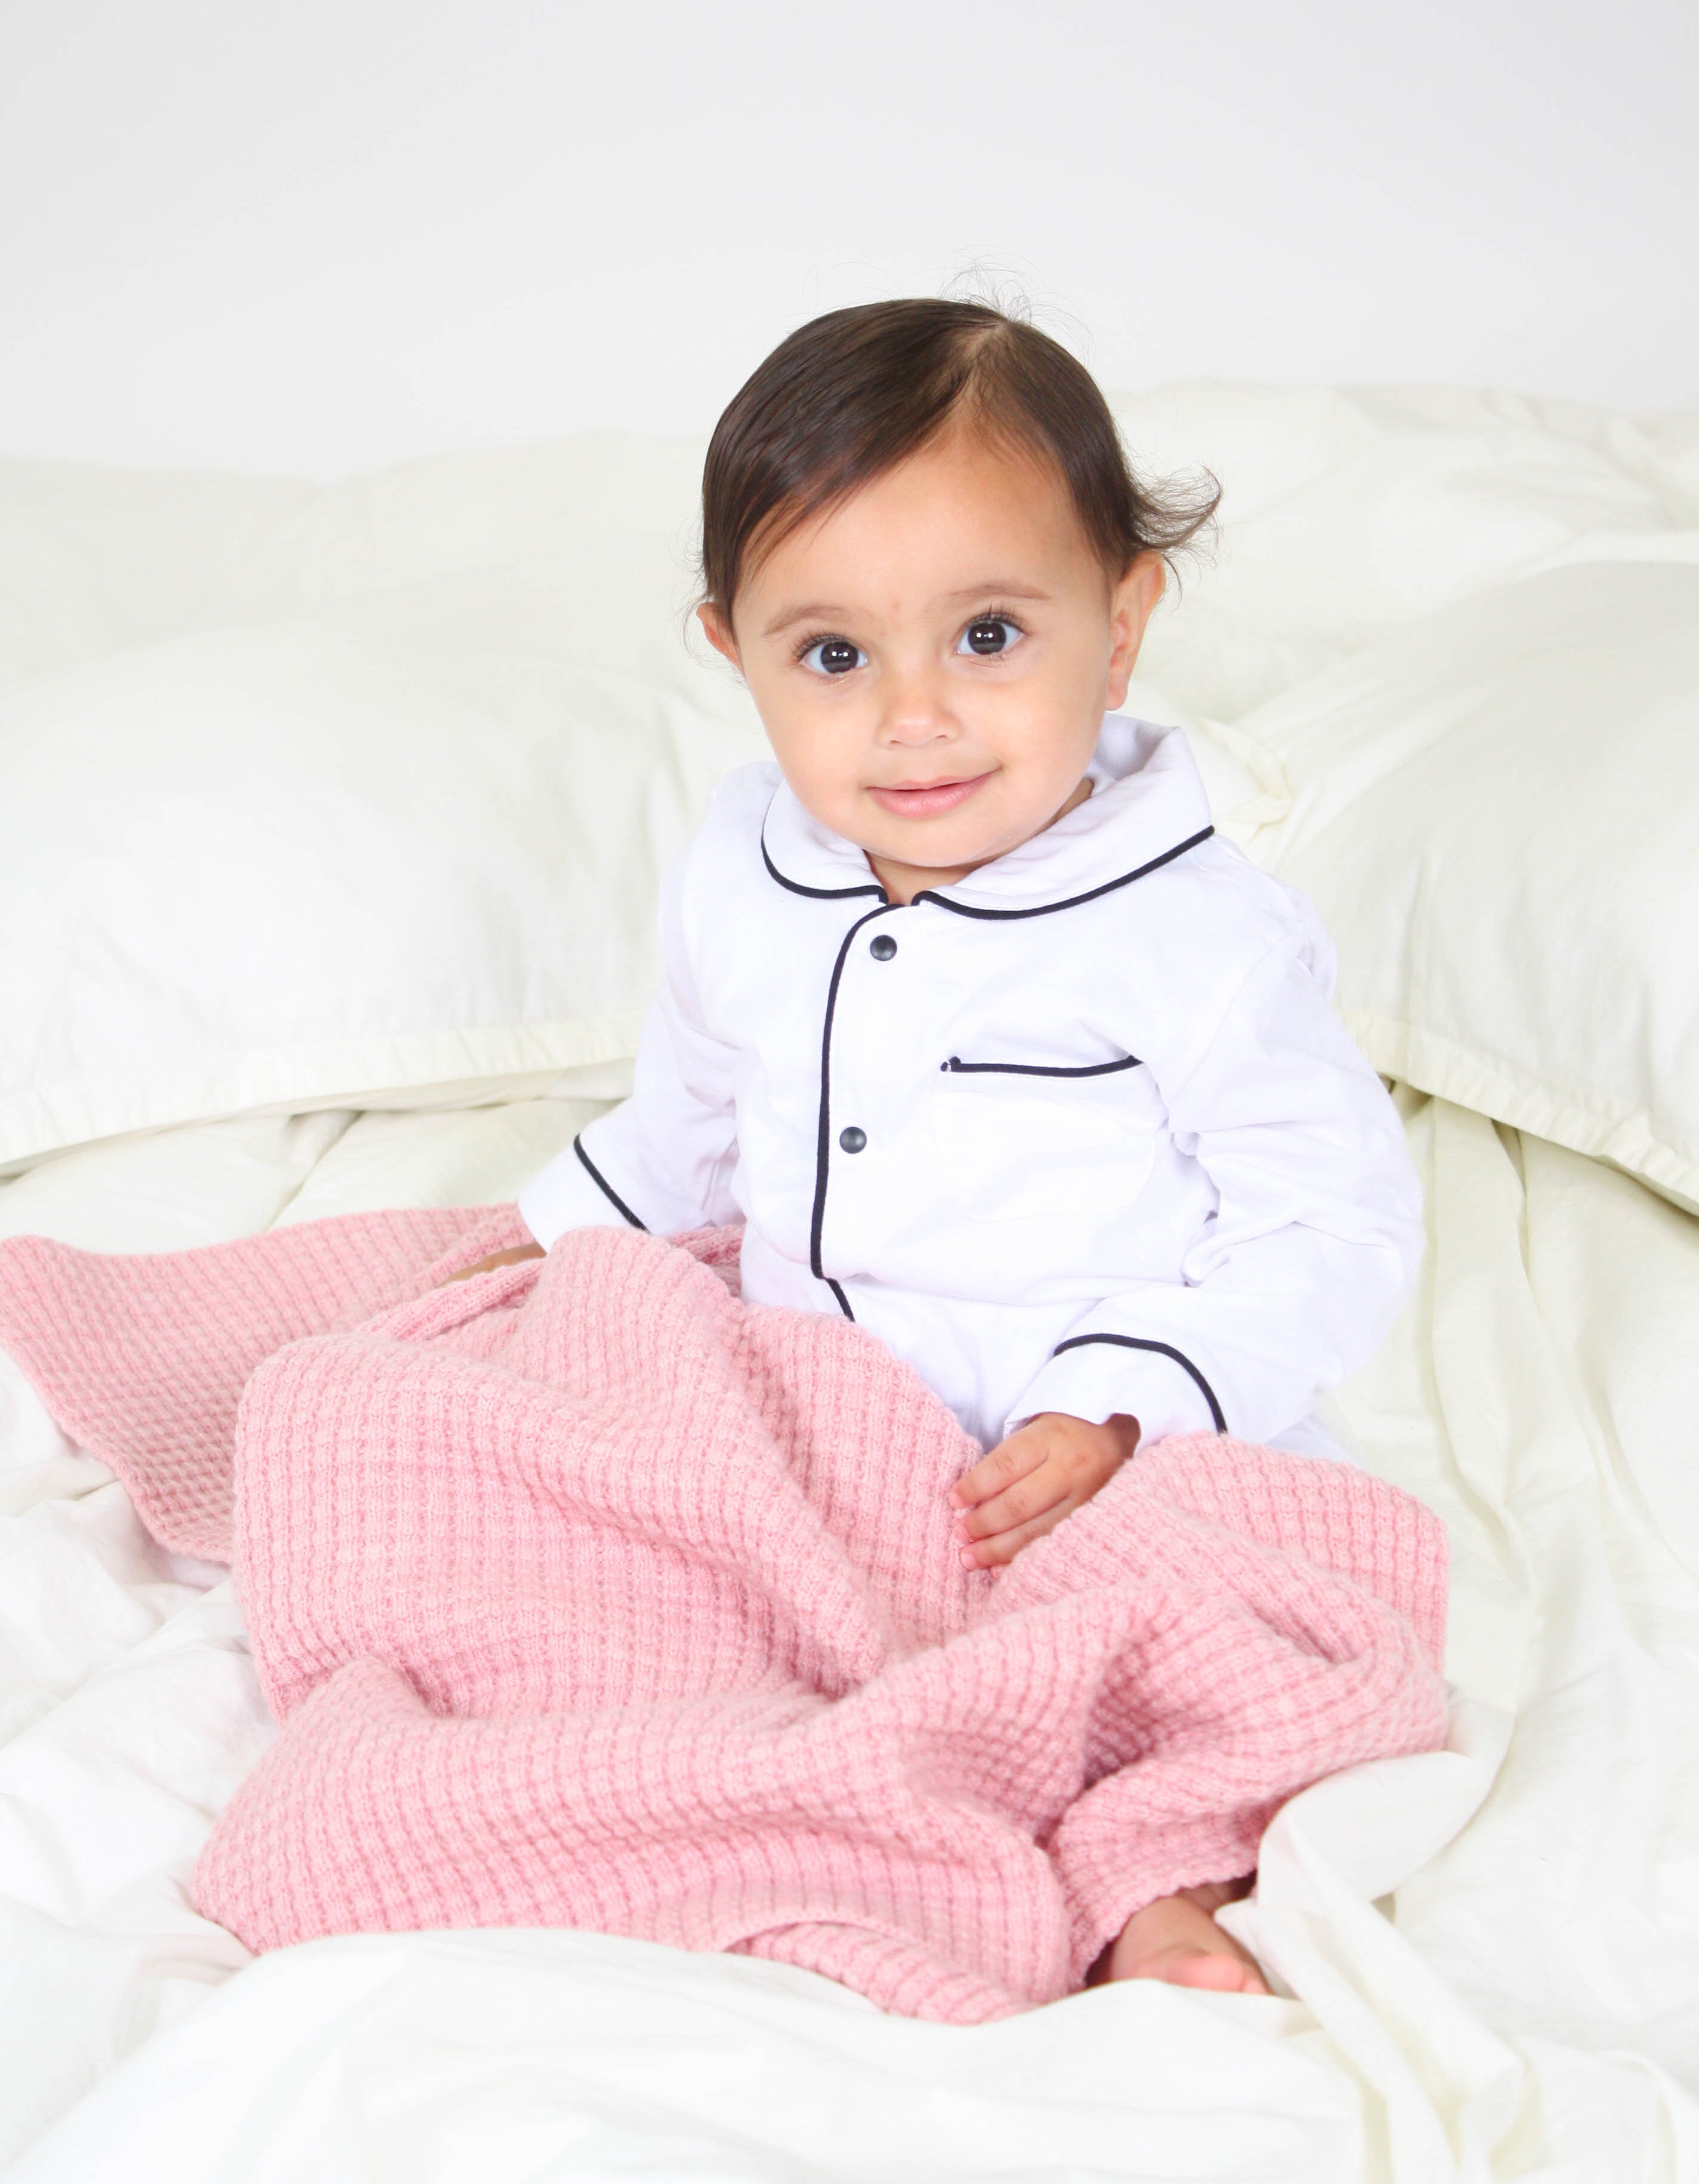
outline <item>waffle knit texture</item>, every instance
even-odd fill
[[[115,1468],[162,1542],[233,1563],[260,1677],[281,1735],[215,1825],[193,1880],[197,1905],[258,1950],[337,1933],[495,1925],[574,1926],[785,1960],[840,1979],[892,2011],[978,2022],[1066,1994],[1135,1909],[1182,1886],[1249,1874],[1271,1813],[1307,1784],[1358,1761],[1435,1748],[1445,1740],[1443,1528],[1411,1497],[1362,1472],[1206,1435],[1157,1442],[1000,1574],[960,1566],[946,1492],[981,1453],[917,1375],[841,1318],[745,1307],[734,1295],[735,1236],[718,1231],[672,1242],[612,1228],[573,1232],[539,1260],[437,1288],[445,1273],[524,1236],[512,1208],[346,1216],[181,1255],[106,1258],[31,1238],[0,1244],[0,1335],[64,1429]]]

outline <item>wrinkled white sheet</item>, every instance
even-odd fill
[[[1447,1669],[1459,1689],[1451,1752],[1354,1770],[1294,1802],[1270,1830],[1256,1900],[1227,1914],[1295,1999],[1208,1998],[1146,1986],[1098,1991],[1004,2024],[963,2031],[893,2019],[811,1975],[590,1935],[519,1933],[355,1938],[260,1960],[188,1909],[184,1884],[212,1816],[269,1737],[227,1581],[151,1546],[104,1468],[68,1446],[0,1358],[0,2158],[15,2184],[372,2178],[473,2184],[492,2176],[967,2180],[1086,2177],[1689,2183],[1699,2170],[1699,1223],[1620,1174],[1449,1106],[1404,1097],[1434,1239],[1419,1295],[1377,1362],[1336,1401],[1336,1418],[1375,1468],[1427,1496],[1451,1526],[1456,1588]],[[504,1197],[585,1119],[584,1106],[540,1101],[471,1112],[243,1120],[89,1149],[0,1185],[0,1234],[32,1228],[100,1249],[170,1249],[336,1210]]]

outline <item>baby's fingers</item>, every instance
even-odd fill
[[[1025,1522],[960,1548],[960,1559],[970,1568],[990,1568],[1007,1565],[1023,1546],[1053,1529],[1071,1509],[1072,1503],[1066,1498]]]
[[[1023,1429],[999,1444],[958,1481],[948,1495],[951,1505],[958,1510],[989,1501],[1038,1468],[1045,1460],[1045,1450],[1039,1437]]]
[[[439,1286],[444,1286],[530,1259],[546,1256],[540,1245],[532,1243],[491,1253],[472,1263],[449,1274]]]
[[[964,1545],[987,1540],[1070,1505],[1070,1485],[1053,1466],[1046,1464],[985,1502],[957,1515],[954,1528],[956,1539]]]

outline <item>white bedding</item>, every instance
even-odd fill
[[[1258,1899],[1229,1915],[1296,1998],[1268,2002],[1122,1986],[975,2031],[894,2020],[811,1975],[594,1936],[534,1932],[345,1939],[259,1961],[188,1909],[184,1884],[211,1818],[268,1737],[227,1581],[151,1547],[104,1468],[65,1445],[0,1357],[0,2157],[18,2184],[127,2180],[606,2178],[965,2179],[1536,2180],[1660,2184],[1699,2175],[1699,1222],[1622,1173],[1445,1103],[1401,1095],[1428,1199],[1431,1246],[1419,1294],[1375,1364],[1338,1398],[1339,1421],[1374,1467],[1426,1496],[1451,1527],[1455,1593],[1448,1669],[1460,1691],[1451,1752],[1355,1770],[1295,1800],[1270,1831]],[[454,1112],[327,1113],[197,1125],[60,1156],[0,1186],[0,1234],[33,1229],[105,1250],[172,1249],[338,1210],[506,1197],[592,1112],[583,1103],[536,1100]]]

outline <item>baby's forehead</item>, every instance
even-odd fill
[[[1053,467],[991,441],[954,440],[921,450],[824,506],[778,525],[770,542],[758,541],[747,565],[740,604],[763,629],[816,604],[903,601],[909,606],[971,609],[997,594],[1039,599],[1084,582],[1102,582],[1101,558],[1080,521],[1065,482]]]

